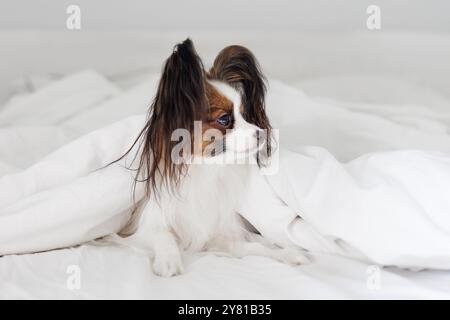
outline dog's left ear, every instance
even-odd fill
[[[261,71],[259,64],[252,52],[243,46],[233,45],[225,48],[219,53],[215,59],[212,67],[207,74],[209,78],[226,82],[240,91],[243,99],[243,115],[245,120],[256,125],[262,129],[270,130],[270,124],[265,111],[265,99],[266,89],[265,78]]]

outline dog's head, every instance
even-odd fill
[[[175,46],[172,54],[165,63],[153,103],[149,111],[148,120],[138,139],[142,147],[137,174],[137,181],[145,181],[148,195],[151,190],[157,191],[163,185],[171,187],[176,186],[187,171],[188,165],[200,159],[220,157],[226,156],[227,160],[245,157],[261,157],[261,149],[265,156],[270,155],[270,124],[265,111],[265,79],[255,57],[247,48],[235,45],[224,48],[217,56],[210,70],[205,70],[191,40],[187,40]]]

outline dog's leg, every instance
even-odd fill
[[[262,237],[254,238],[253,241],[236,241],[232,243],[230,248],[231,254],[237,257],[241,258],[245,256],[262,256],[270,258],[291,265],[296,265],[305,264],[309,262],[309,260],[301,249],[291,246],[283,248],[280,248],[267,243]]]
[[[183,266],[181,253],[175,238],[172,233],[168,230],[153,230],[153,234],[150,236],[151,240],[151,243],[154,255],[153,260],[153,270],[155,274],[165,277],[169,277],[183,273]]]
[[[163,213],[159,206],[154,203],[150,200],[145,207],[138,230],[132,237],[138,238],[142,244],[153,252],[153,270],[155,274],[165,277],[169,277],[177,275],[183,272],[183,265],[181,252],[174,235],[167,224]]]

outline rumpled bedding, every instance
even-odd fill
[[[262,177],[256,173],[240,211],[262,234],[279,243],[293,242],[315,253],[336,254],[380,265],[420,268],[450,269],[450,112],[419,106],[374,105],[366,106],[310,98],[298,90],[272,79],[267,100],[268,113],[274,127],[280,130],[280,160],[278,173]],[[142,126],[157,83],[158,75],[150,76],[148,80],[126,92],[122,92],[98,73],[88,70],[67,77],[29,95],[13,100],[0,110],[0,254],[20,254],[73,246],[119,230],[127,223],[133,203],[131,195],[132,173],[120,163],[101,170],[97,170],[118,157],[130,146]],[[4,256],[0,261],[15,256]]]
[[[308,99],[302,92],[278,83],[269,94],[269,117],[280,131],[279,169],[276,174],[261,177],[254,173],[252,187],[240,211],[257,229],[275,242],[282,244],[293,242],[313,252],[325,252],[354,257],[372,263],[416,269],[429,268],[450,269],[450,113],[440,109],[421,106],[371,105],[365,106]]]

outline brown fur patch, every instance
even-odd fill
[[[224,137],[227,129],[231,129],[233,126],[233,120],[229,127],[224,127],[217,123],[216,120],[226,113],[230,114],[233,119],[233,102],[224,95],[219,92],[214,86],[207,82],[206,87],[206,93],[209,107],[207,116],[205,120],[202,124],[202,135],[208,130],[213,129],[219,130]],[[201,137],[202,152],[204,153],[205,149],[213,142],[208,140],[204,141],[203,136]]]

